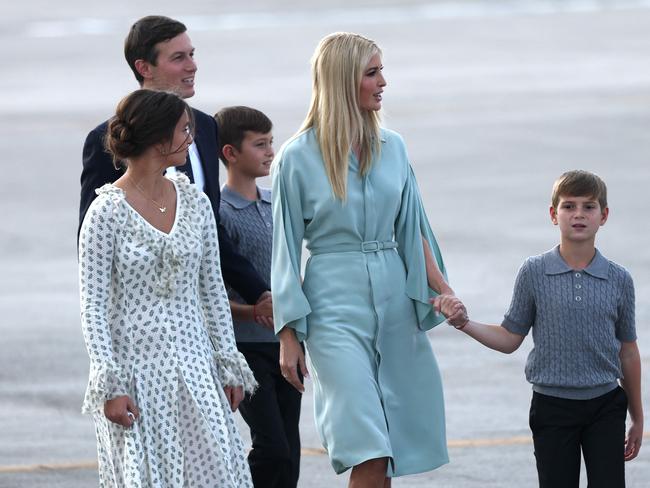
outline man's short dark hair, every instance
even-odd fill
[[[125,40],[124,49],[124,55],[137,80],[142,87],[144,79],[142,75],[137,71],[135,64],[136,60],[141,59],[154,66],[157,64],[158,52],[156,45],[161,42],[167,41],[187,31],[186,26],[182,23],[173,19],[163,16],[147,16],[140,19],[133,24]]]
[[[245,131],[250,131],[265,134],[271,131],[273,126],[271,121],[265,114],[258,110],[244,106],[231,106],[223,109],[214,115],[219,130],[218,143],[218,155],[222,162],[227,166],[228,162],[224,156],[222,150],[225,145],[231,145],[240,151],[242,142],[245,136]]]

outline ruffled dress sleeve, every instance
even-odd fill
[[[302,289],[301,270],[301,262],[302,242],[305,229],[298,175],[293,171],[287,154],[284,150],[276,160],[272,178],[272,206],[274,226],[271,271],[271,287],[273,295],[273,303],[274,321],[276,334],[285,327],[293,328],[299,341],[305,340],[308,334],[306,317],[311,311],[309,303]]]
[[[395,227],[395,238],[398,244],[398,250],[405,264],[407,273],[406,284],[407,295],[414,301],[420,329],[428,330],[441,323],[445,320],[443,315],[436,315],[429,300],[438,294],[428,286],[425,258],[423,249],[422,238],[426,240],[442,274],[446,277],[446,271],[440,250],[427,218],[413,171],[409,164],[407,178],[402,193],[401,204]]]
[[[243,386],[245,393],[253,393],[258,385],[243,355],[237,350],[229,303],[221,272],[219,248],[215,218],[209,201],[205,194],[199,193],[199,210],[203,217],[202,233],[203,251],[199,273],[199,296],[207,328],[214,347],[214,357],[218,379],[223,386]]]
[[[113,260],[115,249],[115,230],[119,220],[121,190],[111,185],[106,185],[97,191],[98,195],[86,214],[81,227],[79,242],[79,276],[81,319],[82,330],[90,361],[90,371],[88,384],[82,408],[82,413],[92,413],[102,408],[106,400],[129,393],[130,374],[114,359],[112,333],[109,321],[112,294],[113,272]]]

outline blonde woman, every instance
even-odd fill
[[[311,360],[315,395],[316,422],[323,443],[337,474],[352,468],[349,488],[389,487],[391,477],[432,470],[448,461],[441,377],[425,331],[443,320],[434,313],[428,300],[437,293],[453,293],[444,278],[444,267],[434,235],[429,226],[402,138],[397,133],[380,127],[382,96],[386,83],[382,71],[381,51],[374,42],[358,34],[336,33],[322,39],[312,59],[313,90],[310,110],[298,134],[285,144],[276,157],[273,178],[274,245],[272,263],[272,283],[275,325],[281,342],[281,366],[284,377],[302,392],[301,376],[308,373],[299,341],[304,340]],[[307,263],[303,284],[300,273],[302,240],[311,254]]]

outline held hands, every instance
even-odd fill
[[[230,405],[232,412],[236,411],[239,405],[244,398],[243,386],[225,386],[224,391]]]
[[[104,404],[104,413],[107,419],[112,422],[127,428],[131,427],[135,420],[139,419],[139,410],[131,398],[127,395],[123,395],[106,401]]]
[[[434,309],[437,313],[442,313],[446,318],[448,323],[456,328],[456,329],[461,330],[466,326],[469,321],[469,319],[466,308],[462,302],[455,296],[451,294],[441,294],[433,299],[432,302]]]
[[[254,321],[263,327],[272,331],[274,330],[272,296],[270,291],[265,291],[260,297],[257,302],[253,307]]]
[[[304,352],[293,330],[285,326],[278,335],[280,340],[280,366],[283,377],[293,386],[302,393],[304,392],[304,386],[298,374],[298,367],[304,378],[310,376],[306,366]]]

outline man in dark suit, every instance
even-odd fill
[[[127,35],[124,49],[126,59],[141,87],[146,89],[172,91],[185,99],[194,96],[194,79],[197,68],[194,58],[194,48],[183,24],[175,20],[161,16],[147,16],[135,22]],[[192,108],[195,126],[194,144],[190,148],[187,164],[177,169],[186,173],[194,183],[204,191],[211,201],[218,228],[222,274],[225,280],[250,304],[264,303],[269,306],[271,298],[268,285],[258,274],[248,260],[235,252],[225,229],[220,223],[219,214],[220,197],[218,152],[217,145],[217,126],[213,117]],[[86,139],[83,150],[83,169],[81,175],[81,190],[79,228],[90,205],[96,196],[95,189],[118,179],[124,172],[123,168],[116,169],[111,158],[104,148],[104,139],[108,122],[104,122],[90,132]],[[256,319],[268,327],[272,322],[272,317],[260,315]],[[262,310],[270,307],[257,307]]]

